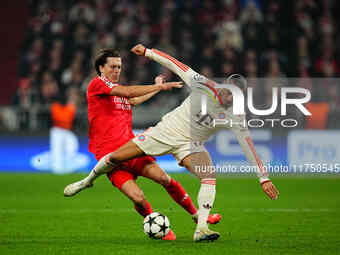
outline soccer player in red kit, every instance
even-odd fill
[[[120,75],[122,63],[121,58],[118,52],[110,49],[105,49],[100,51],[96,58],[94,63],[98,76],[93,79],[89,84],[87,92],[88,108],[89,130],[89,151],[95,154],[96,159],[100,162],[101,159],[110,152],[114,151],[134,137],[132,130],[132,114],[131,105],[137,105],[147,100],[161,90],[168,90],[182,87],[181,82],[172,82],[164,83],[162,77],[155,78],[156,84],[152,85],[123,86],[117,83]],[[138,176],[142,176],[150,179],[162,185],[176,202],[192,215],[193,219],[197,221],[197,210],[193,204],[191,199],[182,186],[163,171],[151,156],[142,156],[125,162],[114,168],[107,175],[112,184],[117,187],[120,191],[133,201],[136,211],[144,217],[153,212],[149,203],[146,199],[142,191],[135,181]],[[78,185],[83,185],[84,180],[66,186],[64,193],[65,196],[73,196],[82,189],[75,188]],[[219,214],[209,215],[208,222],[213,224],[218,223],[221,217]],[[175,240],[175,235],[171,229],[168,234],[164,239],[171,240]],[[87,183],[87,187],[93,186],[92,181]]]

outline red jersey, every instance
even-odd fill
[[[95,77],[90,83],[87,90],[88,111],[89,129],[89,151],[93,153],[99,158],[104,155],[115,150],[130,140],[134,137],[132,130],[132,114],[131,105],[126,97],[112,96],[111,97],[110,92],[113,87],[121,85],[112,82],[104,77]]]

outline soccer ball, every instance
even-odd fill
[[[157,212],[153,212],[145,217],[143,225],[144,233],[150,237],[151,238],[155,239],[159,239],[165,237],[168,233],[170,229],[170,224],[169,220],[166,216],[162,214]]]

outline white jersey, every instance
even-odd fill
[[[154,129],[151,128],[149,132],[153,138],[164,144],[178,148],[181,146],[185,146],[189,143],[203,143],[218,131],[223,128],[229,128],[234,132],[242,148],[249,163],[257,167],[257,174],[261,182],[268,180],[268,174],[265,170],[261,161],[257,155],[247,127],[245,115],[233,115],[232,106],[226,109],[222,104],[222,102],[215,88],[216,83],[202,75],[198,74],[189,67],[165,53],[155,49],[146,49],[145,56],[155,61],[168,68],[179,76],[191,89],[191,93],[180,106],[164,116]],[[206,99],[206,107],[201,104]],[[219,123],[215,122],[219,119]]]
[[[232,107],[226,108],[222,106],[221,101],[214,87],[215,83],[204,76],[199,74],[180,62],[160,51],[154,49],[146,51],[146,56],[167,67],[180,76],[183,81],[191,88],[191,93],[180,106],[164,116],[159,124],[162,124],[173,136],[173,140],[188,140],[202,142],[206,141],[220,129],[233,127],[233,129],[242,129],[242,125],[246,129],[245,115],[232,115]],[[202,106],[204,101],[206,101],[206,107]],[[165,142],[169,142],[169,138],[167,137]],[[162,137],[158,138],[162,141]]]

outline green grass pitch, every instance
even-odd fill
[[[65,175],[39,174],[7,174],[1,173],[0,180],[0,255],[15,254],[59,254],[93,254],[97,255],[112,254],[176,254],[340,254],[340,179],[336,177],[274,177],[273,181],[280,191],[279,201],[271,201],[264,196],[255,177],[217,177],[217,194],[213,210],[222,214],[222,222],[210,228],[221,233],[220,239],[212,243],[194,243],[192,239],[195,226],[190,217],[181,207],[174,203],[162,187],[142,178],[138,180],[155,211],[161,212],[167,215],[177,236],[177,241],[150,240],[142,231],[142,218],[133,210],[132,203],[126,198],[103,177],[99,179],[94,187],[71,198],[63,198],[63,186],[84,177],[80,174]],[[187,174],[171,175],[183,184],[195,202],[199,186],[199,180]]]

